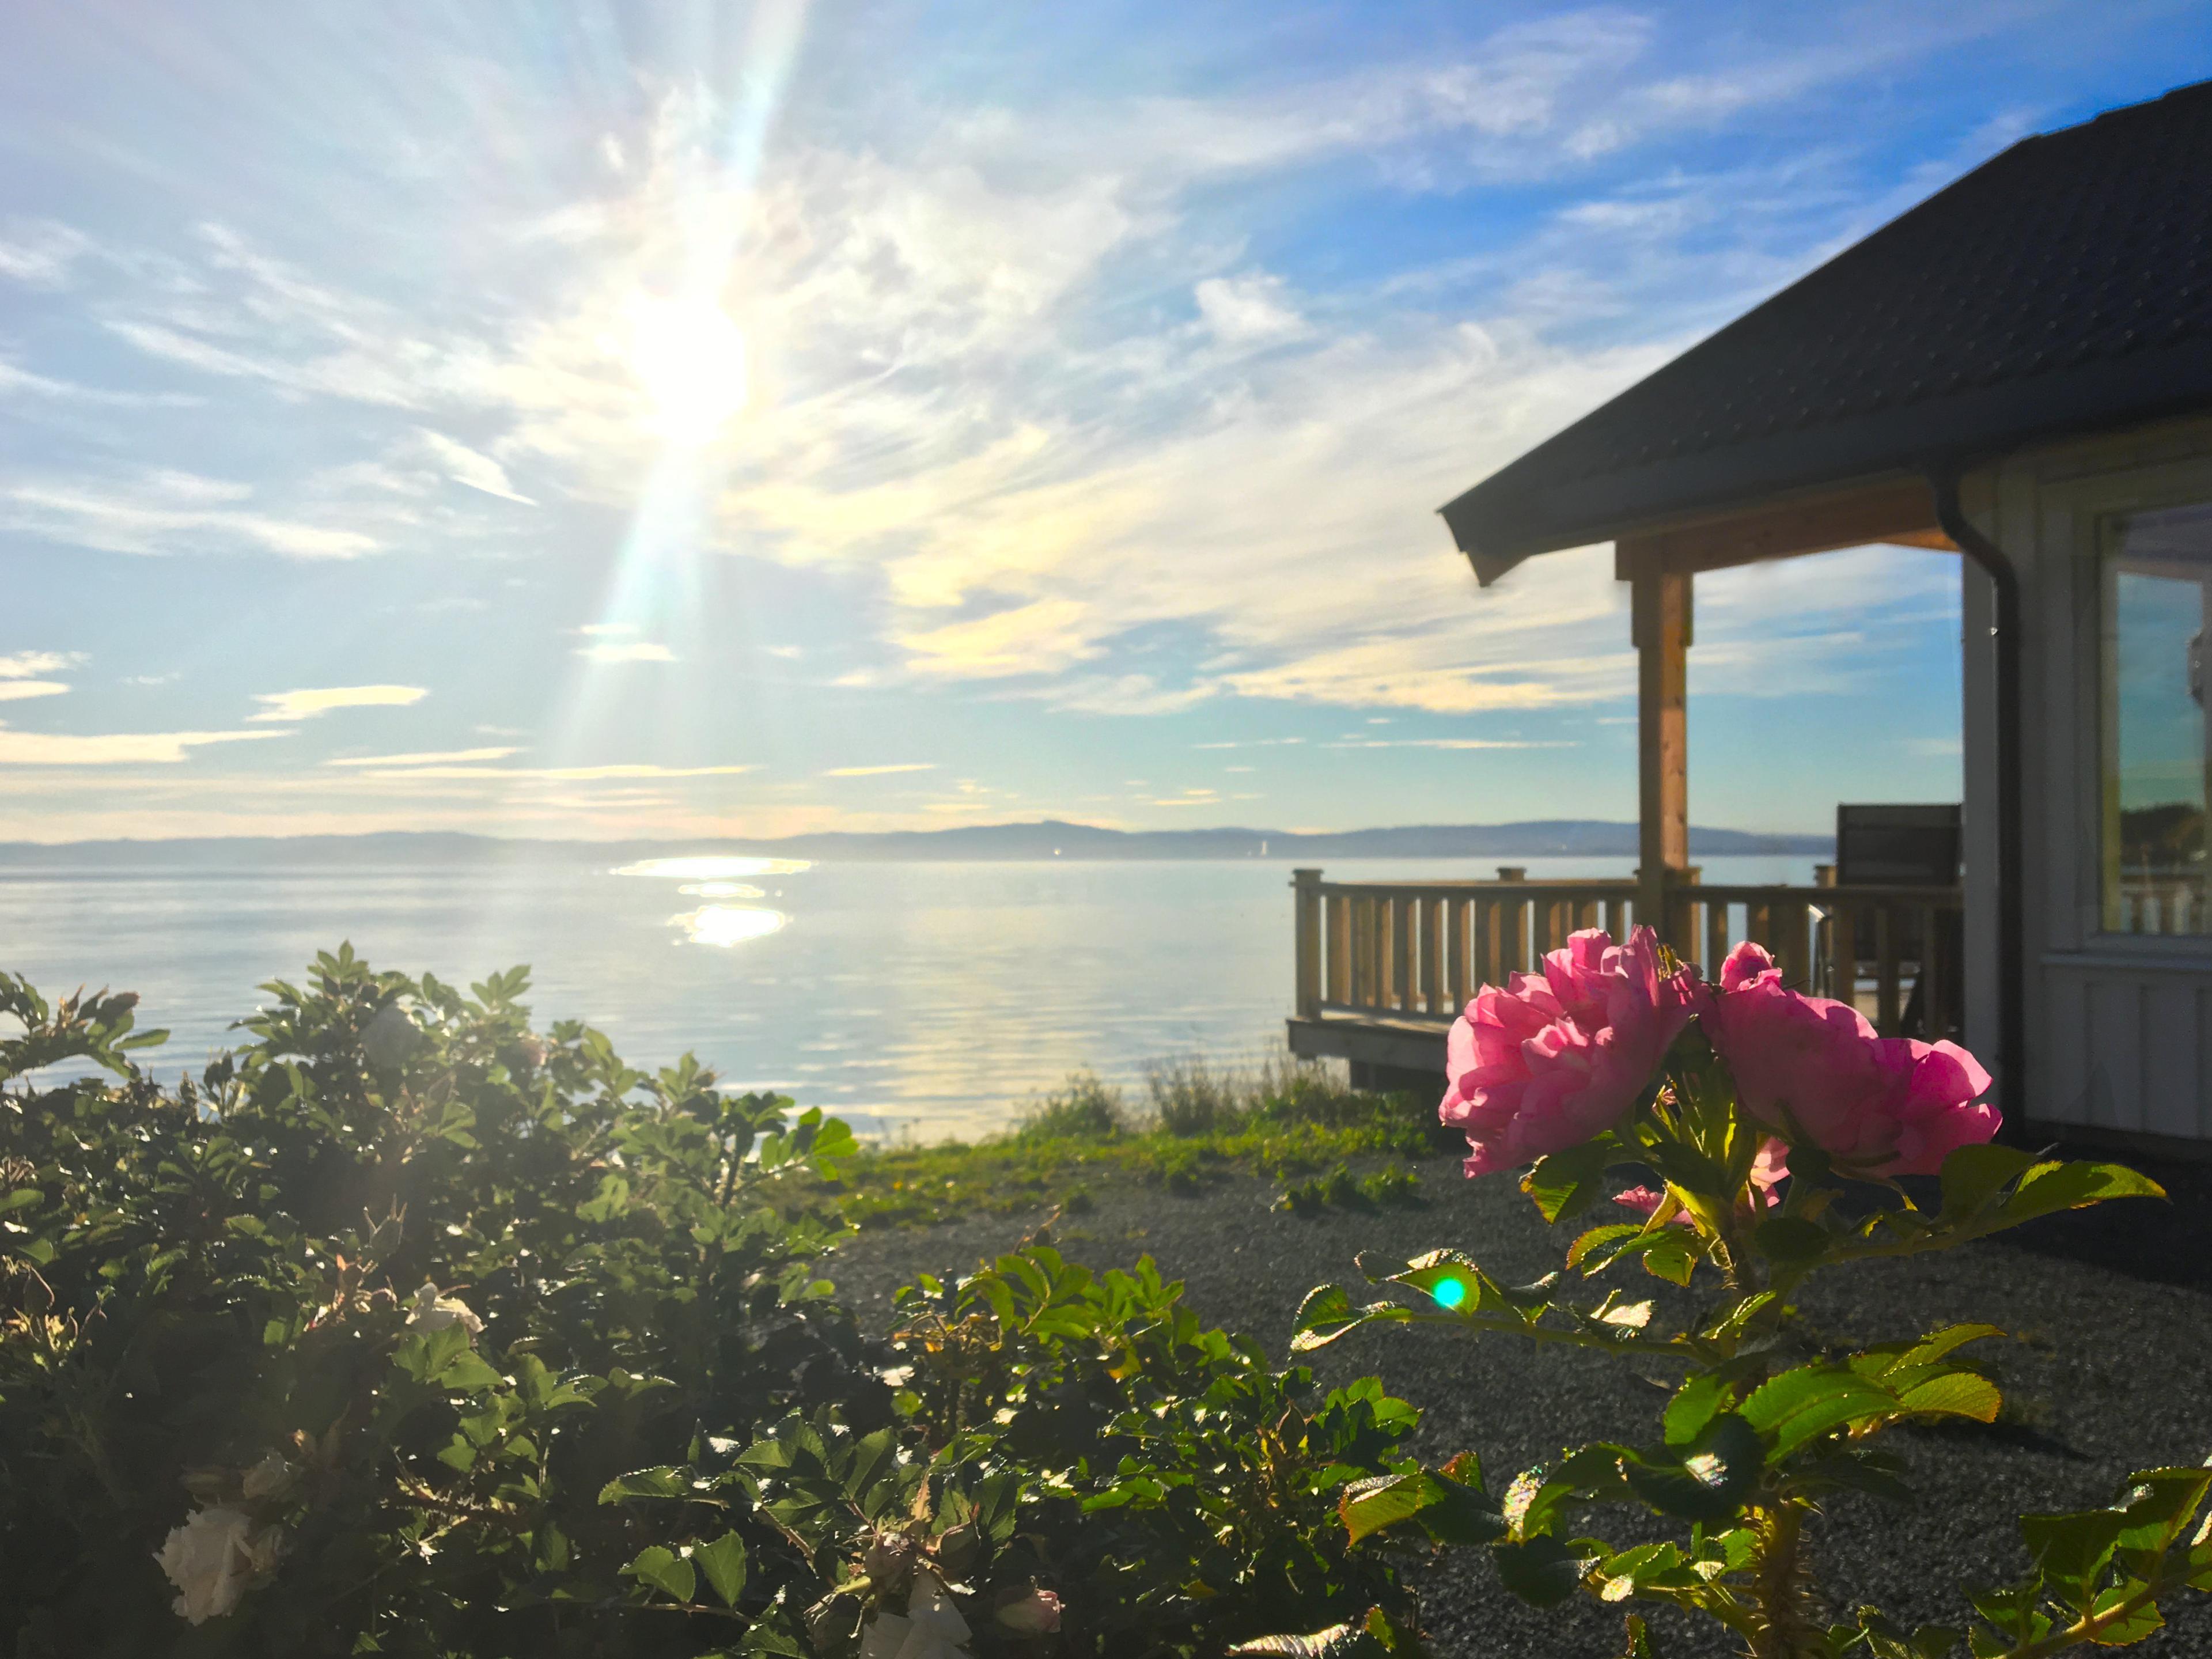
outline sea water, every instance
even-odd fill
[[[530,964],[535,1020],[581,1019],[605,1031],[631,1065],[659,1066],[690,1048],[738,1087],[777,1090],[845,1117],[861,1133],[931,1139],[988,1132],[1079,1067],[1136,1089],[1148,1061],[1194,1056],[1232,1065],[1282,1050],[1293,989],[1290,866],[1272,860],[831,864],[707,856],[646,862],[527,861],[179,864],[153,854],[131,862],[0,868],[0,965],[54,996],[82,986],[139,992],[141,1025],[168,1028],[170,1042],[140,1056],[161,1073],[197,1067],[234,1039],[228,1024],[268,999],[255,988],[275,976],[297,979],[316,951],[347,940],[373,964],[465,984],[514,963]],[[1495,876],[1497,860],[1391,860],[1327,865],[1328,878],[1402,881]],[[1811,859],[1705,858],[1707,882],[1810,884]],[[1627,876],[1632,860],[1520,860],[1534,878]]]

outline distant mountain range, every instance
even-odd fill
[[[131,864],[234,865],[242,860],[300,865],[508,860],[517,859],[637,860],[678,854],[760,854],[827,861],[983,861],[1201,860],[1449,859],[1571,856],[1632,858],[1638,852],[1636,824],[1584,820],[1544,820],[1483,825],[1411,826],[1312,834],[1241,828],[1131,831],[1047,820],[930,830],[872,833],[829,832],[769,839],[597,842],[514,839],[443,832],[390,832],[348,836],[250,837],[0,843],[0,867]],[[1832,836],[1769,834],[1692,826],[1688,837],[1692,856],[1832,854]]]

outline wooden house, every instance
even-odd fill
[[[1468,992],[1588,923],[1652,920],[1686,957],[1709,961],[1736,937],[1767,939],[1799,982],[1856,1000],[1889,1031],[1906,1026],[1910,982],[1939,985],[1942,939],[1963,940],[1956,1008],[1922,1004],[1919,1032],[1960,1035],[1997,1073],[2002,1104],[2032,1133],[2212,1148],[2212,900],[2206,868],[2208,624],[2212,624],[2212,82],[2016,143],[1449,503],[1443,517],[1485,587],[1548,551],[1611,541],[1631,605],[1639,672],[1641,871],[1630,882],[1331,884],[1310,870],[1297,876],[1297,1006],[1290,1036],[1299,1053],[1341,1054],[1382,1079],[1441,1072],[1443,1030]],[[1688,864],[1686,667],[1698,573],[1872,543],[1905,544],[1960,563],[1964,622],[1963,872],[1957,886],[1715,889]]]

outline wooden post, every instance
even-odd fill
[[[1297,1018],[1310,1020],[1319,1017],[1322,999],[1321,902],[1319,888],[1322,872],[1318,868],[1293,869],[1295,954],[1295,1008]]]
[[[1639,854],[1638,920],[1663,933],[1673,920],[1666,907],[1668,885],[1687,865],[1686,744],[1686,652],[1692,641],[1692,578],[1686,572],[1668,570],[1655,552],[1624,542],[1617,547],[1617,574],[1626,574],[1632,584],[1632,637],[1638,653]],[[1695,941],[1668,941],[1694,951]]]

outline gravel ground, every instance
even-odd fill
[[[2152,1168],[2176,1200],[2171,1206],[2135,1201],[2061,1216],[1964,1249],[1816,1279],[1799,1297],[1807,1319],[1836,1341],[1875,1342],[1969,1318],[1997,1324],[2019,1340],[1977,1349],[2008,1393],[2007,1419],[1991,1429],[1893,1431],[1888,1443],[1911,1457],[1922,1489],[1944,1498],[1909,1512],[1847,1494],[1835,1501],[1816,1538],[1820,1577],[1839,1610],[1873,1600],[1905,1620],[1959,1620],[1960,1582],[1988,1583],[2025,1569],[2014,1516],[2109,1502],[2121,1475],[2139,1466],[2200,1462],[2212,1450],[2212,1169]],[[1506,1282],[1523,1282],[1558,1266],[1567,1237],[1547,1229],[1510,1179],[1464,1182],[1453,1158],[1421,1167],[1422,1207],[1302,1218],[1269,1210],[1275,1183],[1242,1176],[1193,1198],[1132,1187],[1098,1192],[1095,1212],[1062,1222],[1056,1242],[1067,1255],[1101,1269],[1151,1254],[1207,1322],[1249,1331],[1280,1357],[1294,1308],[1308,1288],[1332,1278],[1358,1285],[1351,1261],[1364,1248],[1407,1256],[1440,1245],[1464,1249]],[[1493,1337],[1475,1344],[1443,1331],[1364,1332],[1315,1357],[1328,1382],[1372,1371],[1425,1412],[1418,1449],[1432,1459],[1474,1448],[1497,1487],[1513,1472],[1589,1438],[1649,1439],[1665,1394],[1622,1366]],[[1498,1590],[1482,1551],[1450,1555],[1425,1589],[1425,1617],[1440,1656],[1610,1659],[1620,1650],[1620,1616],[1587,1603],[1539,1613]],[[828,1274],[865,1319],[888,1322],[891,1293],[917,1271],[959,1272],[1016,1243],[1041,1217],[994,1217],[863,1235],[842,1252]],[[2212,1655],[2212,1596],[2177,1603],[2166,1633],[2136,1650],[2148,1656]],[[1653,1633],[1668,1656],[1726,1655],[1729,1644],[1658,1611]],[[1630,1281],[1686,1304],[1687,1296],[1632,1268]],[[1633,1535],[1617,1523],[1606,1530],[1620,1544]]]

